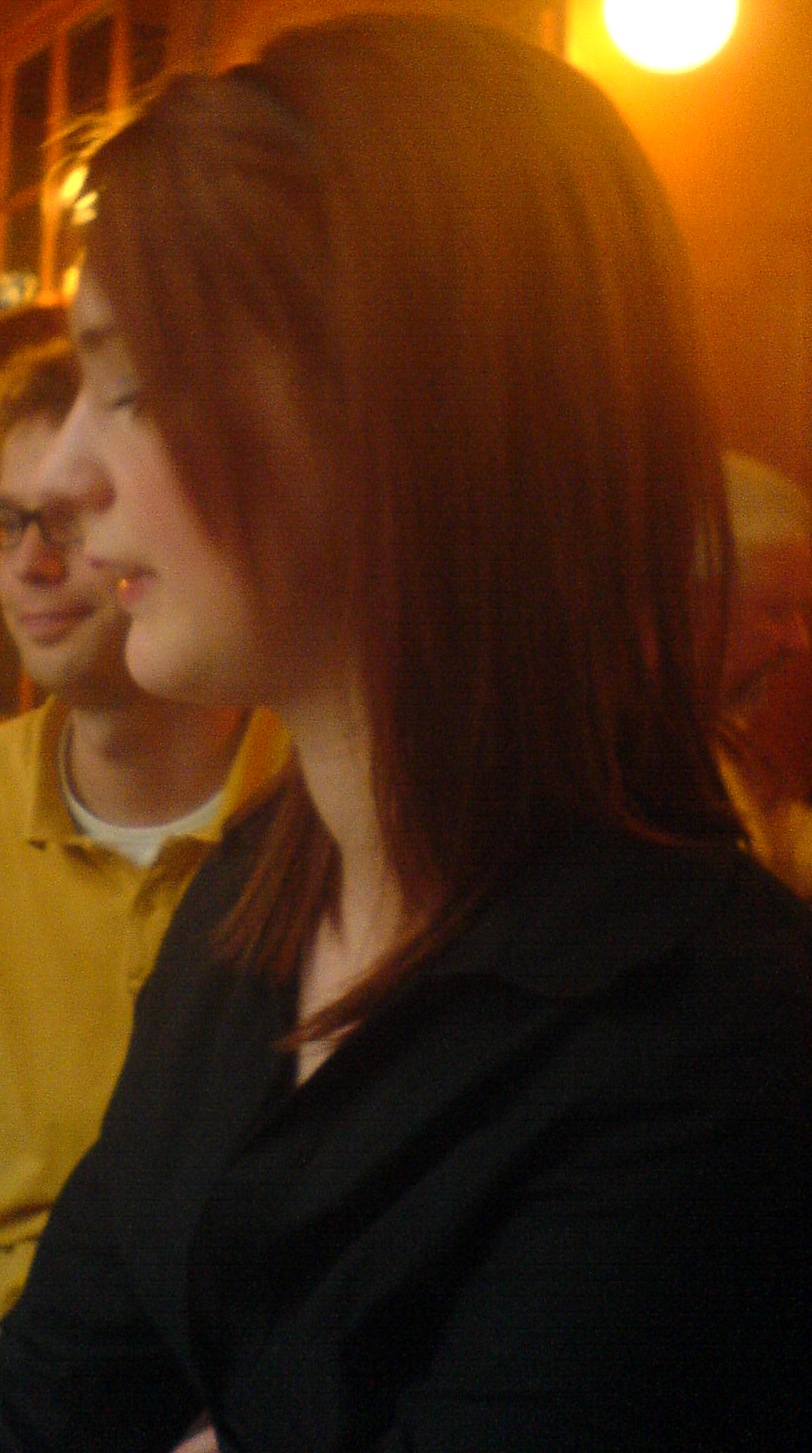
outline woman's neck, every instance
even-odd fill
[[[398,945],[411,928],[398,879],[387,853],[372,785],[371,754],[365,716],[352,693],[332,693],[308,709],[306,718],[290,724],[313,803],[338,847],[340,864],[339,887],[335,911],[321,921],[303,964],[299,1010],[300,1021],[320,1011],[360,981],[381,957]],[[330,1050],[321,1043],[304,1048],[300,1062],[300,1081],[313,1071]]]
[[[388,904],[387,919],[400,896],[398,882],[385,845],[372,782],[372,755],[364,712],[356,693],[349,691],[327,693],[308,709],[307,717],[292,726],[304,776],[315,808],[338,847],[341,870],[335,928],[347,942],[357,946],[367,937],[370,918],[380,923],[382,909]]]

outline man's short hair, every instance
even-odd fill
[[[44,415],[55,424],[60,424],[71,408],[79,388],[80,372],[75,350],[69,339],[63,337],[19,349],[0,371],[0,443],[14,425],[24,420]]]
[[[788,540],[809,540],[812,536],[812,505],[800,487],[778,470],[749,456],[731,451],[724,455],[724,468],[729,510],[736,548],[739,552],[758,546],[783,543]]]

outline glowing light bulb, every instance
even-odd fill
[[[66,301],[70,301],[76,293],[79,281],[80,269],[77,264],[72,264],[65,268],[62,275],[61,289],[63,297]]]
[[[86,225],[95,219],[97,214],[98,192],[94,190],[81,193],[74,204],[72,211],[72,220],[75,227]]]
[[[607,31],[619,49],[636,64],[655,71],[676,72],[691,70],[707,62],[725,45],[735,26],[738,14],[738,0],[603,0]]]
[[[63,207],[67,209],[75,203],[85,184],[89,170],[86,165],[80,164],[73,167],[65,176],[59,189],[59,198]]]

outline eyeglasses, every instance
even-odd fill
[[[71,509],[56,505],[37,510],[25,510],[5,502],[0,502],[0,553],[10,552],[18,548],[29,525],[35,523],[46,546],[55,550],[66,550],[82,542],[81,516]]]

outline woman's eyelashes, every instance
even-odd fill
[[[106,401],[104,406],[106,411],[111,413],[120,412],[128,413],[137,418],[146,412],[146,397],[143,390],[134,386],[127,386],[113,393]]]

